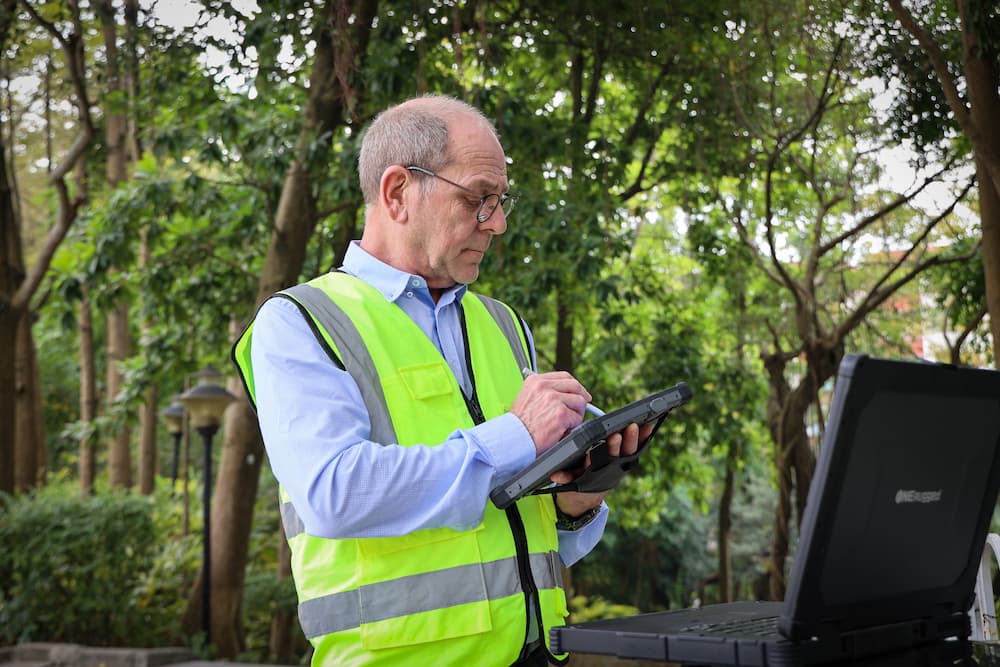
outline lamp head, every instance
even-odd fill
[[[221,380],[221,375],[213,368],[209,366],[195,374],[198,379],[198,384],[183,394],[179,398],[191,415],[191,420],[195,428],[218,427],[225,409],[236,397],[214,381]]]
[[[185,412],[184,407],[179,401],[180,395],[174,397],[170,405],[160,410],[159,414],[164,420],[166,424],[168,432],[173,435],[177,435],[183,431],[183,423]]]

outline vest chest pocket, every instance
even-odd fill
[[[361,618],[360,634],[363,645],[371,650],[418,644],[486,632],[492,629],[490,606],[477,536],[483,524],[472,531],[460,532],[444,528],[426,530],[396,538],[370,538],[358,540],[359,564],[362,584],[359,589]]]
[[[429,363],[402,367],[398,369],[398,378],[409,394],[412,399],[422,401],[448,395],[452,392],[452,388],[455,381],[449,368],[443,360]]]
[[[383,376],[383,384],[398,443],[405,445],[419,443],[424,444],[441,442],[455,429],[472,425],[461,392],[449,366],[442,358],[433,362],[398,366]]]

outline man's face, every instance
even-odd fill
[[[493,193],[500,194],[508,190],[504,152],[492,132],[480,122],[458,118],[450,128],[450,137],[452,160],[438,175],[462,186],[467,191],[436,178],[426,195],[416,193],[409,244],[418,274],[423,276],[431,289],[442,289],[475,281],[479,274],[479,266],[494,235],[502,234],[506,229],[506,217],[499,206],[483,224],[476,219],[482,196]]]

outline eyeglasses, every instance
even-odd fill
[[[481,197],[475,220],[480,224],[485,223],[492,215],[498,206],[503,210],[505,217],[509,216],[517,200],[518,196],[507,193],[501,194],[491,193]],[[415,171],[436,178],[475,196],[479,194],[468,188],[421,167],[411,165],[404,168],[410,171]]]

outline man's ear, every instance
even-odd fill
[[[408,197],[412,202],[413,189],[416,184],[410,172],[401,166],[394,165],[389,167],[384,171],[380,180],[379,195],[382,208],[390,219],[398,223],[405,223],[408,219]]]

